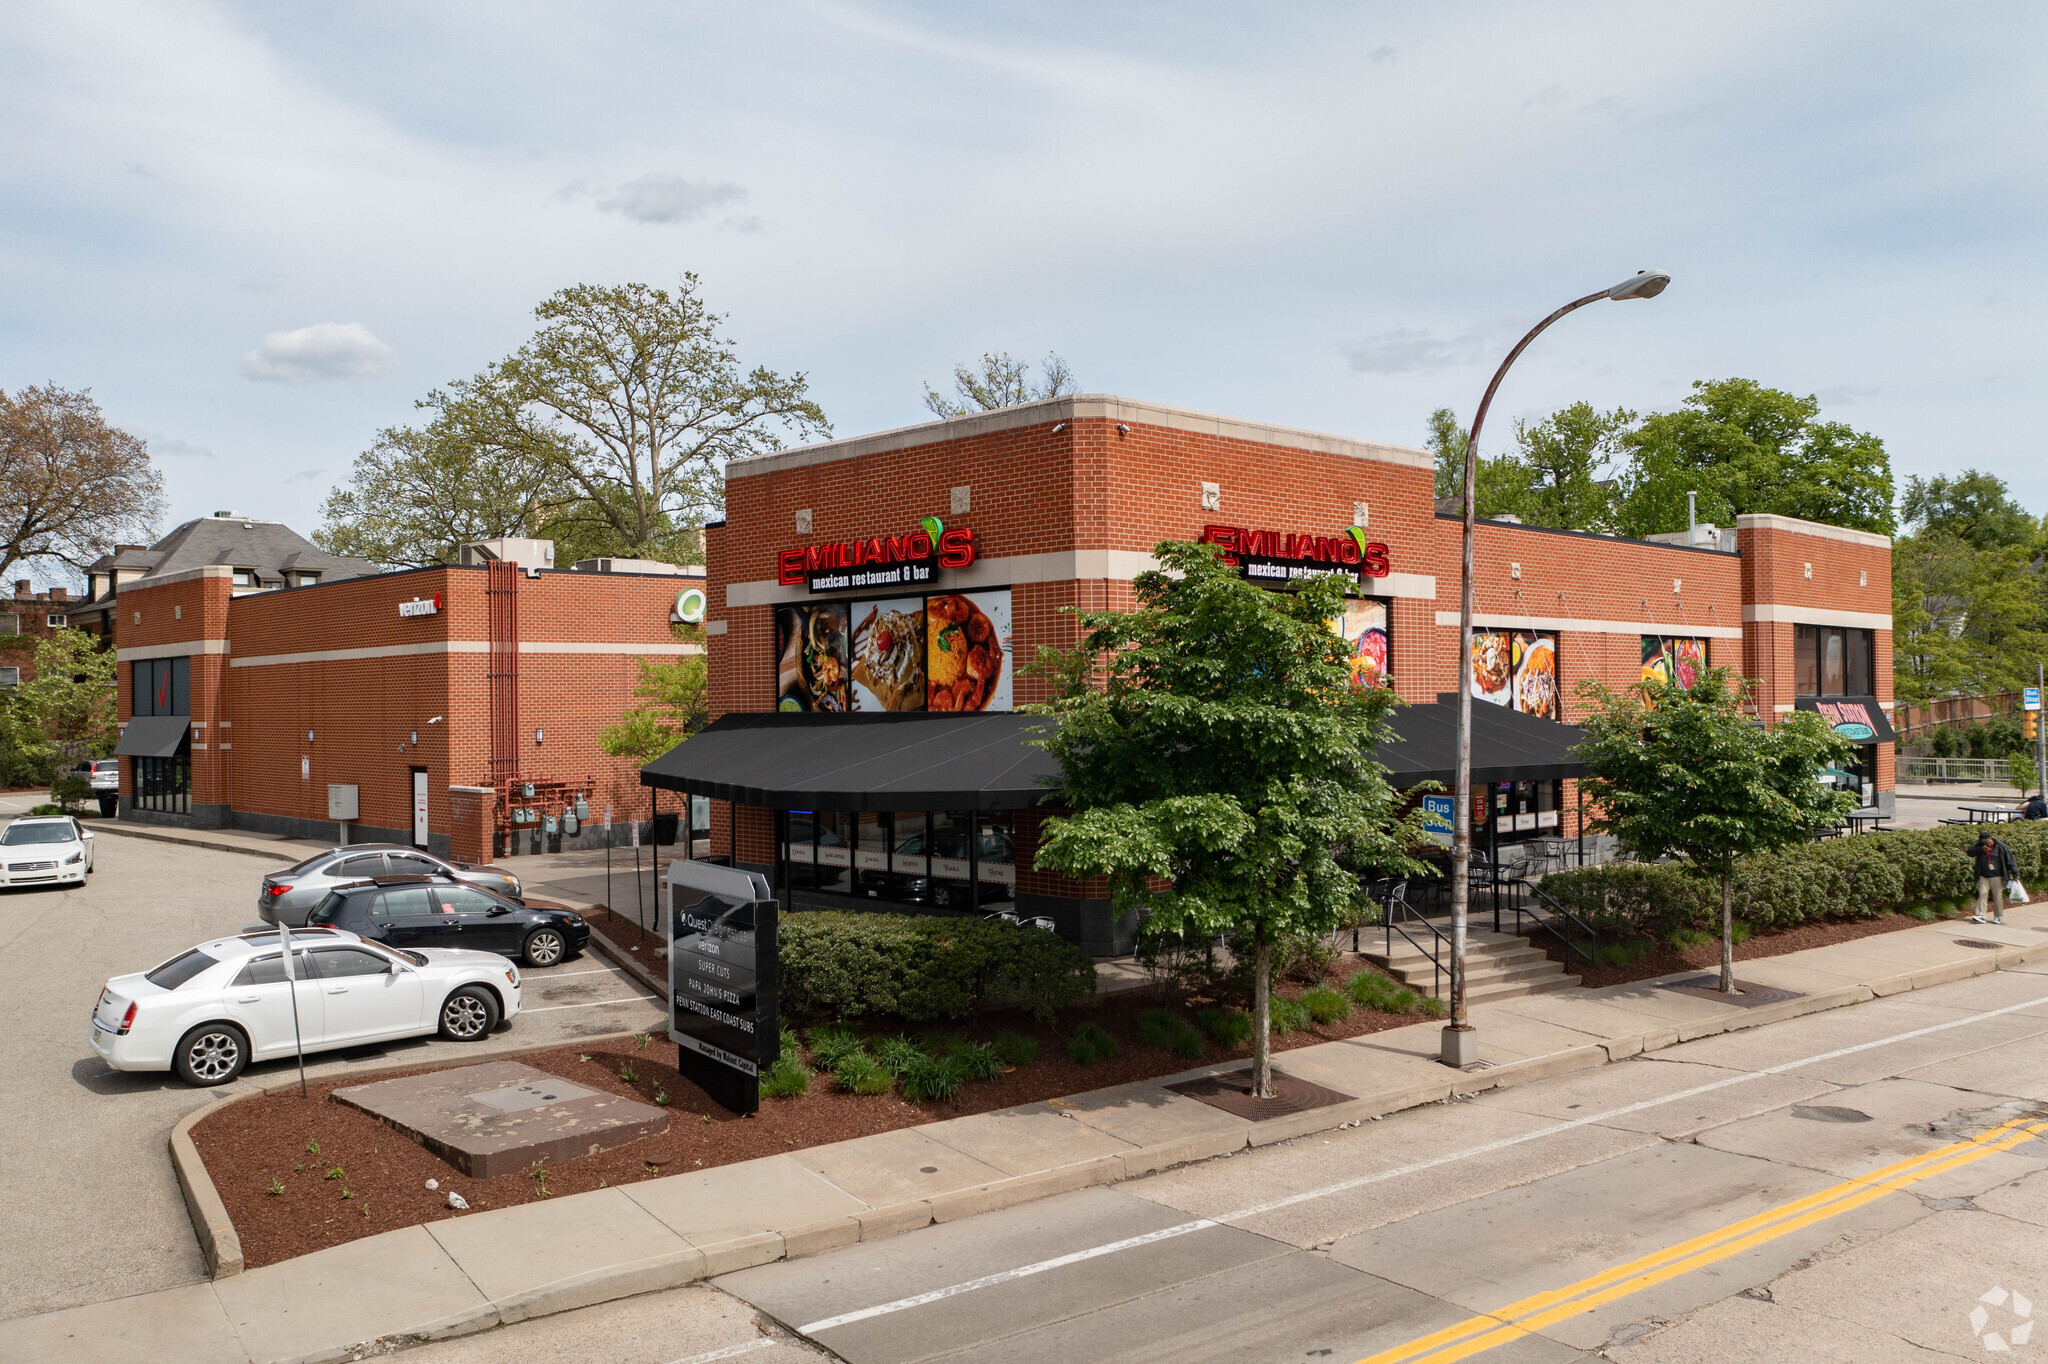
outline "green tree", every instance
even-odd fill
[[[81,569],[126,539],[149,543],[164,509],[161,477],[152,467],[144,441],[107,424],[89,393],[50,386],[27,386],[12,396],[0,389],[0,576],[24,561],[53,560]]]
[[[2012,547],[2033,548],[2042,535],[2042,524],[2012,498],[2003,479],[1971,468],[1953,477],[1937,475],[1925,480],[1910,475],[1899,499],[1901,519],[1919,535],[1948,537],[1966,543],[1978,551]]]
[[[623,715],[619,723],[601,731],[600,746],[607,754],[628,758],[638,765],[645,765],[700,729],[708,722],[708,676],[705,659],[700,655],[686,655],[664,663],[653,663],[644,658],[638,660],[639,678],[633,694],[642,700]]]
[[[1535,423],[1515,422],[1516,450],[1509,455],[1482,462],[1478,499],[1484,515],[1514,514],[1527,524],[1589,532],[1614,530],[1614,465],[1623,452],[1622,441],[1637,419],[1635,413],[1619,408],[1605,414],[1581,400]]]
[[[45,770],[57,770],[85,759],[111,756],[119,739],[115,651],[97,649],[92,637],[80,630],[58,630],[37,643],[34,678],[15,687],[12,707],[18,740],[29,759]]]
[[[1206,545],[1165,541],[1154,550],[1162,568],[1134,579],[1135,610],[1083,614],[1084,638],[1072,652],[1046,651],[1039,664],[1054,683],[1051,699],[1033,709],[1060,722],[1044,744],[1062,766],[1059,800],[1074,813],[1046,820],[1036,866],[1072,877],[1107,877],[1118,910],[1150,910],[1146,931],[1201,937],[1236,931],[1254,940],[1254,1093],[1270,1096],[1271,945],[1286,934],[1326,932],[1363,906],[1360,869],[1414,870],[1406,851],[1425,839],[1415,815],[1406,816],[1371,750],[1390,736],[1391,690],[1353,688],[1344,645],[1327,623],[1342,609],[1341,587],[1325,579],[1288,592],[1270,592],[1244,580]]]
[[[978,368],[963,364],[954,366],[954,385],[958,398],[949,398],[932,389],[928,382],[924,387],[924,405],[939,418],[954,418],[1070,394],[1076,391],[1076,381],[1066,361],[1055,353],[1049,353],[1041,363],[1043,378],[1034,384],[1030,379],[1030,363],[1013,359],[1007,352],[983,353]]]
[[[319,542],[329,547],[391,547],[388,562],[445,561],[449,543],[477,524],[564,539],[576,553],[660,558],[695,553],[700,525],[723,505],[723,467],[728,461],[783,448],[784,434],[805,440],[831,434],[823,412],[809,397],[806,376],[745,367],[698,294],[698,278],[687,273],[675,291],[638,284],[566,287],[537,306],[538,331],[517,353],[422,403],[436,415],[424,431],[388,431],[328,503]],[[422,489],[448,506],[444,514],[387,510]]]
[[[1429,433],[1425,444],[1434,457],[1435,479],[1435,495],[1439,500],[1462,497],[1464,462],[1469,435],[1468,429],[1460,425],[1453,410],[1448,407],[1439,407],[1431,412],[1428,421]]]
[[[1687,491],[1696,492],[1699,520],[1728,526],[1740,514],[1772,513],[1887,534],[1894,530],[1893,487],[1888,458],[1879,439],[1837,423],[1817,421],[1819,403],[1740,378],[1697,382],[1678,411],[1654,414],[1623,438],[1633,457],[1622,479],[1617,521],[1619,532],[1636,538],[1685,526]]]
[[[1813,712],[1790,712],[1767,730],[1752,718],[1748,686],[1724,666],[1707,670],[1692,689],[1651,681],[1615,691],[1589,679],[1578,686],[1590,710],[1582,722],[1590,737],[1576,749],[1586,766],[1584,789],[1596,809],[1590,827],[1614,835],[1625,850],[1647,861],[1677,855],[1719,882],[1722,895],[1721,990],[1733,992],[1732,877],[1736,859],[1804,842],[1812,829],[1838,824],[1855,805],[1856,796],[1820,785],[1821,768],[1841,765],[1853,757],[1854,747]]]

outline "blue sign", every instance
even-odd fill
[[[1454,828],[1455,799],[1451,794],[1424,795],[1422,802],[1423,820],[1426,833],[1433,840],[1447,846],[1453,842]]]
[[[2037,711],[2041,709],[2041,689],[2037,687],[2023,689],[2023,709],[2030,711]]]

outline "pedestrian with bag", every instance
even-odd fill
[[[2017,864],[2010,849],[1987,829],[1974,846],[1973,855],[1976,878],[1976,910],[1970,922],[2002,924],[2005,907],[2007,880],[2017,880]],[[1986,912],[1995,900],[1992,916],[1987,921]]]

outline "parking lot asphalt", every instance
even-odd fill
[[[237,932],[256,920],[255,892],[265,866],[244,854],[105,835],[95,839],[96,872],[82,888],[0,889],[0,934],[11,976],[0,1048],[9,1102],[0,1108],[0,1257],[0,1280],[9,1284],[0,1319],[204,1281],[204,1263],[173,1172],[167,1145],[171,1128],[194,1108],[248,1087],[245,1081],[212,1090],[189,1089],[169,1075],[112,1072],[89,1047],[86,1021],[107,978],[147,968],[200,941]],[[485,1042],[467,1046],[424,1038],[327,1053],[309,1061],[309,1075],[329,1075],[421,1062],[484,1059],[496,1052],[661,1026],[660,1004],[603,958],[589,952],[550,969],[525,972],[524,1011]],[[292,1061],[252,1066],[253,1078],[288,1072]]]

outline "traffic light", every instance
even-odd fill
[[[2023,714],[2023,736],[2029,742],[2035,741],[2038,734],[2038,712],[2028,711]]]

